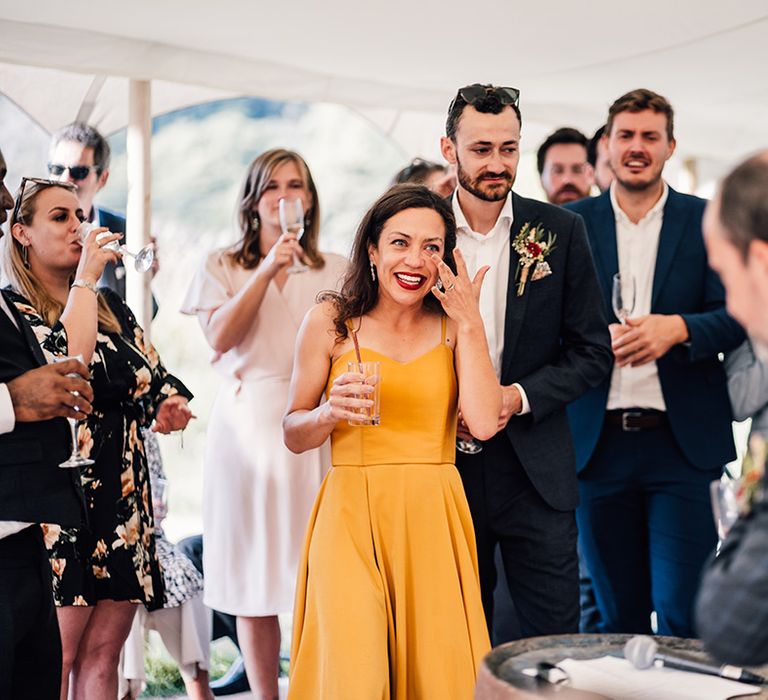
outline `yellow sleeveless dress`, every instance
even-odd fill
[[[443,341],[429,352],[405,364],[363,347],[362,360],[382,362],[381,426],[350,426],[344,421],[332,432],[332,468],[322,484],[311,517],[300,563],[294,615],[289,700],[471,700],[479,664],[490,647],[481,600],[473,525],[459,474],[454,466],[457,388],[452,349],[444,344],[445,324],[443,320]],[[332,366],[328,387],[354,357],[351,351],[339,357]]]

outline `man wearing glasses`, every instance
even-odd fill
[[[32,698],[59,700],[61,678],[61,644],[52,595],[50,566],[39,522],[79,527],[84,521],[84,504],[77,470],[58,468],[69,452],[69,430],[62,416],[83,420],[91,410],[92,389],[84,378],[88,376],[87,368],[75,360],[47,365],[32,330],[15,310],[15,306],[0,292],[0,458],[0,698]],[[0,225],[7,220],[7,211],[15,205],[4,182],[7,173],[5,161],[0,152]],[[67,373],[77,373],[81,377],[67,377]]]
[[[581,218],[553,205],[525,199],[512,192],[519,159],[521,119],[517,89],[476,84],[460,89],[450,106],[441,147],[444,158],[457,168],[458,186],[451,199],[457,224],[457,241],[472,275],[483,265],[491,265],[481,290],[480,305],[493,363],[504,389],[504,403],[496,437],[479,444],[459,426],[462,450],[472,441],[474,454],[457,453],[457,462],[473,517],[484,606],[490,629],[493,616],[493,593],[496,582],[494,551],[498,544],[522,637],[577,632],[579,620],[579,586],[575,514],[578,499],[573,446],[565,412],[566,404],[600,383],[609,372],[611,362],[610,341],[599,287]]]

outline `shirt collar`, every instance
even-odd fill
[[[486,240],[492,238],[501,230],[505,230],[509,231],[513,221],[512,191],[509,192],[498,218],[492,229],[486,234],[481,234],[473,231],[468,223],[459,203],[458,196],[458,187],[452,197],[452,206],[456,222],[457,232],[467,234],[478,240]],[[500,226],[501,221],[504,225]]]
[[[630,220],[626,214],[621,208],[618,203],[615,191],[615,181],[610,184],[610,199],[614,214],[616,223],[639,225],[663,216],[663,210],[668,198],[669,188],[666,182],[662,181],[663,186],[663,190],[660,198],[639,222],[636,224]]]

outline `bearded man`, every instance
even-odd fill
[[[480,293],[480,306],[492,360],[505,394],[496,436],[485,442],[474,441],[460,422],[459,436],[474,446],[473,454],[458,452],[457,462],[473,517],[484,608],[491,629],[497,576],[493,552],[498,546],[522,637],[577,632],[579,620],[579,583],[574,510],[578,499],[573,445],[566,415],[566,405],[607,377],[611,363],[610,340],[601,295],[582,219],[559,207],[520,197],[512,192],[519,159],[521,119],[516,88],[474,84],[460,89],[449,108],[441,150],[448,163],[456,166],[458,186],[451,199],[457,225],[457,241],[471,274],[486,264],[490,266]]]

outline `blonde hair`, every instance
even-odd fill
[[[319,269],[324,266],[324,260],[318,249],[320,214],[318,192],[306,162],[298,153],[280,148],[266,151],[254,159],[250,165],[238,201],[238,222],[243,236],[230,254],[237,263],[247,269],[255,268],[263,257],[260,248],[260,222],[254,210],[261,198],[275,170],[281,165],[287,162],[293,162],[297,166],[304,184],[312,199],[312,205],[305,215],[305,231],[299,243],[304,250],[311,267]]]
[[[4,272],[14,290],[26,298],[34,309],[41,315],[47,326],[52,327],[59,319],[64,309],[63,305],[52,296],[48,292],[25,262],[22,244],[12,235],[4,236],[2,257]],[[53,183],[47,184],[28,182],[24,188],[20,207],[12,214],[9,224],[10,231],[16,223],[23,225],[32,223],[36,210],[35,203],[38,195],[44,190],[58,185]],[[116,333],[121,332],[121,325],[102,293],[97,293],[98,309],[98,324],[99,330]],[[74,273],[70,277],[70,282],[74,280]]]

